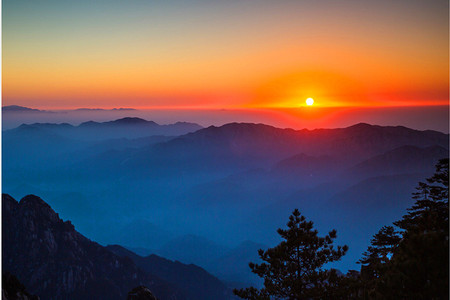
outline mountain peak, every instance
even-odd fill
[[[2,210],[5,211],[12,211],[18,204],[18,202],[12,197],[8,194],[2,194]]]
[[[57,223],[62,220],[59,219],[59,215],[43,200],[39,197],[34,195],[27,195],[20,200],[19,205],[21,208],[28,212],[26,215],[31,218],[35,221],[47,220],[53,223]]]
[[[3,111],[18,112],[42,112],[42,110],[29,108],[27,107],[16,105],[11,105],[7,106],[3,106],[2,109]]]
[[[358,123],[357,123],[348,127],[349,128],[367,128],[375,126],[368,123],[362,122]]]
[[[347,127],[343,129],[355,131],[363,131],[370,130],[376,128],[380,128],[381,126],[369,124],[367,123],[361,122]]]
[[[34,206],[40,206],[48,208],[50,208],[50,206],[44,201],[39,197],[35,195],[30,194],[22,198],[20,202],[21,205]]]
[[[102,123],[97,122],[90,120],[92,121],[87,121],[80,124],[78,127],[96,126],[100,125]]]
[[[115,124],[131,124],[129,125],[138,124],[155,124],[156,126],[156,123],[152,121],[148,121],[144,119],[136,117],[126,117],[119,119],[106,123]]]
[[[16,128],[16,129],[23,130],[38,130],[38,128],[36,126],[28,124],[21,124],[21,125]]]

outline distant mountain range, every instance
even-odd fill
[[[23,112],[30,113],[41,113],[46,112],[44,113],[50,112],[50,111],[35,109],[22,106],[15,105],[11,105],[9,106],[3,106],[2,108],[2,112],[7,113],[12,112],[19,113]]]
[[[401,127],[382,127],[362,123],[347,128],[339,129],[298,130],[286,129],[281,129],[261,124],[233,123],[218,127],[212,126],[177,138],[166,143],[155,146],[155,152],[173,153],[182,150],[183,154],[200,155],[205,158],[209,156],[219,156],[225,158],[241,159],[249,162],[263,160],[265,164],[274,163],[278,160],[302,153],[315,157],[324,155],[333,156],[339,156],[342,162],[362,160],[405,145],[424,147],[437,145],[448,148],[448,135],[432,131],[419,131]]]
[[[92,108],[78,108],[73,110],[74,111],[136,111],[136,109],[132,108],[116,108],[110,109]]]
[[[8,195],[2,194],[2,250],[3,272],[8,271],[19,278],[29,292],[37,295],[44,299],[124,299],[132,288],[142,285],[146,286],[160,299],[229,299],[231,295],[230,291],[217,279],[199,267],[170,261],[154,255],[141,257],[119,246],[104,247],[86,238],[75,230],[69,221],[63,222],[50,206],[37,196],[29,195],[18,202]]]
[[[96,141],[110,139],[126,138],[131,139],[158,135],[169,136],[176,136],[181,135],[201,129],[200,125],[194,123],[178,122],[174,124],[164,125],[160,125],[152,121],[148,121],[140,118],[125,117],[114,121],[102,122],[98,122],[90,121],[82,123],[78,126],[74,126],[67,123],[54,124],[52,123],[44,123],[24,124],[14,129],[4,131],[4,135],[9,135],[11,131],[20,134],[34,130],[41,130],[43,134],[56,134],[63,138],[75,140],[94,140]]]
[[[18,113],[24,112],[27,113],[38,113],[42,112],[49,113],[53,113],[56,111],[48,110],[43,110],[31,108],[26,107],[17,105],[11,105],[7,106],[2,106],[2,112],[9,113],[9,112]],[[78,109],[66,110],[67,111],[77,111],[82,112],[97,111],[95,112],[102,111],[136,111],[136,109],[130,108],[115,108],[111,109],[91,108],[76,108]]]
[[[402,127],[384,127],[365,124],[358,124],[344,129],[333,129],[303,130],[281,129],[261,124],[233,123],[217,127],[213,126],[175,138],[164,143],[156,144],[150,148],[139,149],[127,158],[122,165],[121,172],[128,173],[131,169],[133,174],[145,177],[166,176],[166,174],[195,173],[206,173],[226,175],[258,168],[270,168],[281,161],[297,155],[307,155],[310,161],[314,159],[321,164],[321,168],[314,167],[316,173],[324,169],[329,175],[315,178],[325,180],[331,175],[371,157],[408,145],[421,148],[435,146],[448,147],[448,135],[432,131],[418,131]],[[306,169],[301,167],[303,174],[309,176]],[[107,165],[113,165],[112,161]],[[287,163],[292,166],[291,162]]]

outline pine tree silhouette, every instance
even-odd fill
[[[287,222],[288,229],[278,229],[278,233],[284,240],[278,245],[265,251],[260,249],[258,253],[264,262],[260,264],[249,263],[249,265],[253,272],[264,279],[264,287],[260,290],[253,287],[233,291],[238,296],[245,299],[270,299],[271,297],[289,299],[336,298],[332,295],[338,292],[339,277],[335,270],[324,270],[323,266],[327,263],[339,260],[348,250],[347,246],[338,246],[334,249],[333,241],[336,237],[336,230],[332,230],[324,237],[318,237],[318,231],[313,229],[313,222],[307,221],[296,208]]]

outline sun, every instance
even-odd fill
[[[314,102],[313,98],[308,98],[306,99],[306,103],[308,106],[312,106],[314,103]]]

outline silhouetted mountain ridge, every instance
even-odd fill
[[[200,267],[192,264],[187,265],[177,261],[172,261],[153,254],[145,257],[140,256],[118,245],[112,245],[105,247],[117,255],[130,258],[141,269],[151,274],[158,274],[159,277],[176,286],[191,299],[229,299],[231,295],[230,291],[225,286],[225,285],[216,278]]]
[[[274,155],[287,158],[286,152],[292,155],[302,152],[309,155],[319,156],[321,155],[344,154],[349,152],[349,147],[352,151],[361,149],[370,150],[363,156],[370,156],[376,152],[384,152],[405,145],[411,145],[421,147],[437,145],[448,147],[448,135],[433,131],[419,131],[400,126],[396,127],[385,127],[361,123],[346,128],[305,130],[281,129],[263,124],[243,123],[231,123],[218,127],[212,126],[180,137],[167,143],[177,146],[189,143],[208,146],[213,145],[220,145],[237,155],[251,154],[266,157],[274,154],[274,150],[280,150]]]
[[[19,113],[24,112],[49,112],[54,113],[55,111],[37,109],[16,105],[8,105],[2,107],[2,111],[5,112],[15,112]],[[76,108],[78,109],[73,109],[65,110],[65,112],[71,112],[69,111],[78,112],[89,112],[108,111],[136,111],[136,109],[130,108],[114,108],[110,109],[94,108]]]
[[[114,108],[110,109],[94,108],[78,108],[71,111],[89,111],[87,112],[94,111],[94,112],[101,111],[136,111],[136,109],[132,108]]]
[[[133,117],[125,117],[123,118],[111,121],[103,122],[87,121],[80,124],[79,127],[97,127],[95,128],[106,126],[110,126],[131,125],[142,125],[153,126],[158,125],[158,124],[152,121],[148,121],[141,118]],[[188,123],[191,124],[193,123]]]
[[[142,171],[142,176],[160,176],[165,173],[176,174],[175,172],[221,172],[225,175],[256,168],[269,168],[281,160],[291,157],[300,153],[310,156],[318,157],[322,156],[335,157],[341,167],[349,167],[373,156],[382,154],[386,152],[405,145],[420,147],[427,147],[437,145],[448,149],[448,135],[432,131],[419,131],[401,127],[384,127],[365,124],[358,124],[347,128],[306,130],[281,129],[262,124],[244,123],[231,123],[218,127],[212,126],[173,139],[164,143],[157,144],[148,149],[143,149],[135,153],[128,159],[124,167],[135,170],[134,175]]]
[[[77,126],[66,123],[55,124],[53,123],[43,123],[23,124],[16,128],[4,132],[9,134],[18,133],[27,128],[32,128],[45,129],[49,132],[57,134],[70,139],[81,140],[97,140],[119,138],[138,138],[156,135],[175,136],[183,135],[203,128],[199,124],[184,122],[179,122],[172,124],[164,125],[160,125],[153,121],[149,121],[135,117],[127,117],[119,119],[105,122],[100,122],[90,121],[84,122]]]
[[[2,112],[48,112],[48,111],[36,109],[26,107],[17,105],[10,105],[8,106],[3,106],[2,108]]]
[[[105,124],[118,125],[132,125],[141,124],[154,125],[158,125],[156,122],[152,121],[148,121],[141,118],[133,117],[126,117],[124,118],[118,119],[114,121],[105,122]]]

